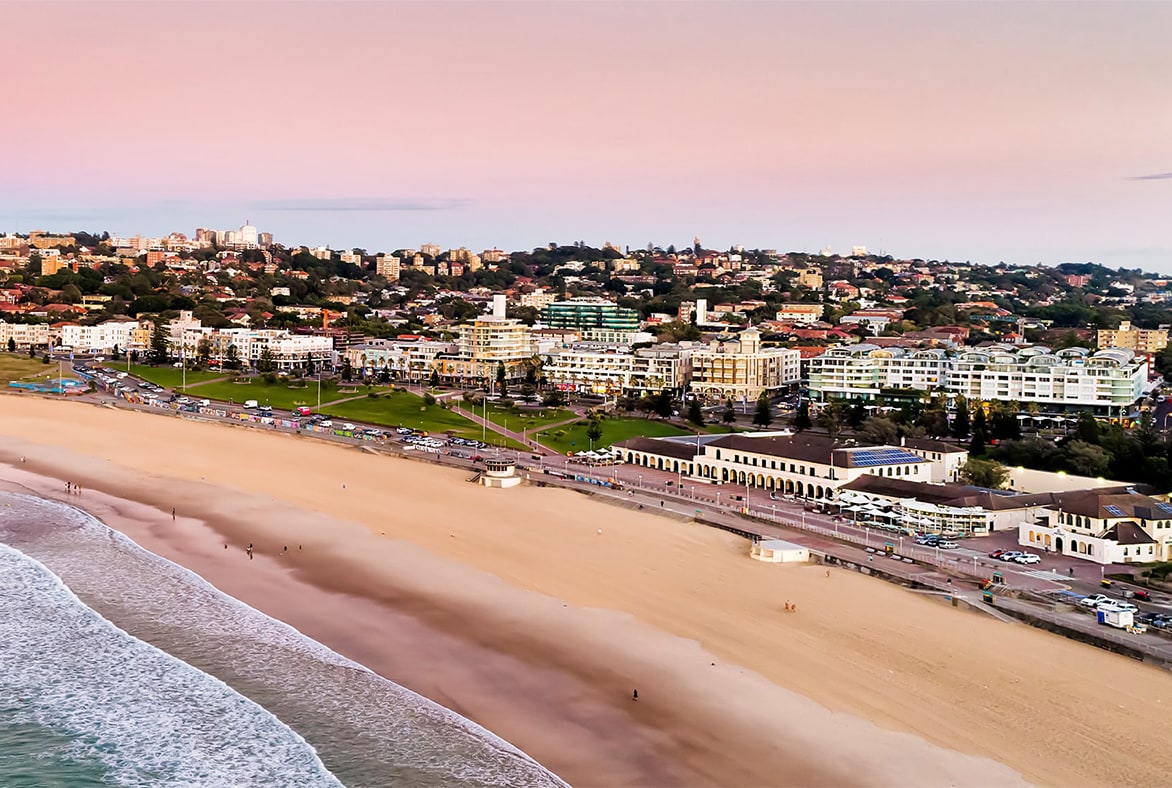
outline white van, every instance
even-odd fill
[[[258,406],[258,401],[253,399],[254,400],[246,400],[243,404],[244,409],[256,409]]]

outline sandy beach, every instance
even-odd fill
[[[69,402],[0,396],[0,480],[80,505],[154,552],[189,567],[223,590],[384,675],[486,726],[576,785],[820,785],[1159,784],[1172,767],[1166,747],[1172,675],[1020,624],[1007,625],[851,572],[760,564],[747,559],[747,543],[730,534],[548,488],[485,489],[466,482],[464,472],[305,439]],[[65,496],[64,479],[82,485],[81,496]],[[797,602],[799,613],[783,613],[785,600]]]

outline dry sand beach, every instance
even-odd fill
[[[529,487],[500,491],[468,484],[463,472],[304,439],[65,402],[0,396],[0,480],[64,499],[62,479],[82,484],[83,495],[69,498],[152,551],[192,569],[222,589],[365,665],[481,723],[576,785],[988,784],[1160,784],[1170,771],[1172,675],[1021,625],[1006,625],[857,574],[752,563],[744,541],[719,531],[607,504],[564,490]],[[799,604],[796,615],[781,612],[785,599]],[[258,548],[255,561],[242,552],[250,542]]]

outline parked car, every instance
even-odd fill
[[[990,558],[1000,558],[1007,550],[1003,549],[999,549],[989,553],[988,556]]]
[[[942,549],[955,549],[959,548],[959,544],[955,542],[949,541],[939,541],[936,546]]]
[[[1078,604],[1083,607],[1094,608],[1101,604],[1113,601],[1107,596],[1100,594],[1090,595],[1079,600]]]
[[[1018,556],[1025,554],[1021,551],[1007,551],[1002,553],[998,557],[999,560],[1007,562],[1015,560]]]
[[[1017,563],[1022,564],[1035,564],[1040,563],[1040,557],[1035,554],[1025,553],[1018,556],[1013,560]]]
[[[355,429],[355,425],[351,423],[347,422],[342,424],[342,430],[352,431]]]

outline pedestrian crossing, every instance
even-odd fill
[[[1042,570],[1027,570],[1022,572],[1022,574],[1041,579],[1050,580],[1062,580],[1067,579],[1067,576],[1050,570]]]

